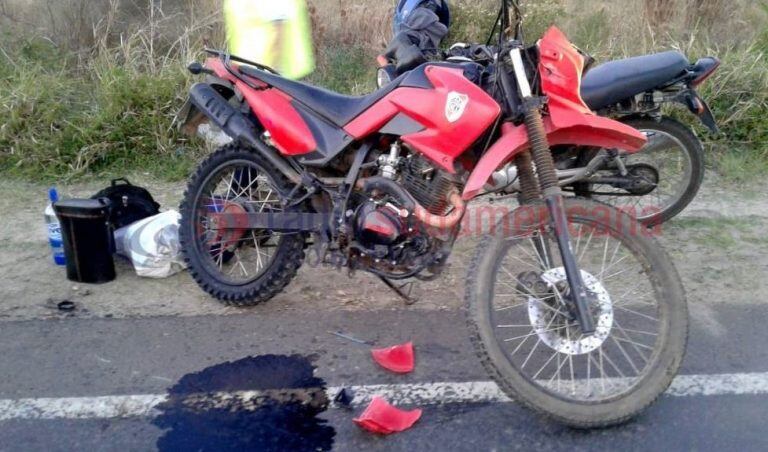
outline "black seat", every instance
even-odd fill
[[[687,58],[676,50],[662,53],[643,56],[609,62],[601,65],[587,72],[582,81],[581,95],[586,104],[593,110],[598,110],[620,102],[636,95],[663,85],[682,74],[690,64]]]
[[[343,127],[395,89],[405,77],[406,74],[394,80],[386,86],[368,95],[362,96],[348,96],[332,92],[322,88],[291,80],[248,66],[241,66],[240,71],[244,74],[262,81],[267,84],[274,87],[287,94],[310,109],[339,127]]]

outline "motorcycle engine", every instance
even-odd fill
[[[356,237],[361,244],[367,248],[372,249],[378,246],[391,246],[396,244],[403,236],[407,230],[407,226],[404,219],[401,218],[395,208],[388,206],[380,206],[374,202],[366,202],[358,209],[355,227]]]
[[[389,202],[385,203],[374,201],[368,201],[359,206],[356,213],[354,226],[355,232],[355,241],[354,246],[362,256],[369,259],[368,265],[379,267],[379,262],[386,267],[386,271],[403,270],[429,251],[431,242],[430,238],[419,228],[414,226],[412,217],[404,218],[400,216],[400,208]]]
[[[448,197],[451,191],[458,186],[449,174],[432,166],[427,160],[419,155],[412,154],[406,161],[402,174],[404,187],[414,198],[418,202],[431,213],[437,215],[446,215],[449,206]]]
[[[391,266],[411,265],[428,261],[429,252],[439,248],[440,242],[412,216],[405,218],[401,216],[401,206],[397,205],[397,199],[389,199],[369,200],[360,204],[355,213],[354,222],[355,237],[359,251],[367,256],[384,261]],[[416,201],[431,213],[437,215],[445,215],[449,208],[448,196],[457,185],[449,174],[437,169],[421,156],[413,154],[401,162],[399,174],[400,180],[403,187]]]

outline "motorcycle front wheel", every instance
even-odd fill
[[[502,390],[514,400],[569,426],[580,428],[606,427],[627,421],[652,404],[669,386],[683,359],[687,340],[688,320],[684,290],[677,272],[669,258],[651,237],[649,231],[628,215],[606,205],[583,199],[565,201],[573,250],[588,289],[594,295],[589,305],[598,328],[594,334],[586,335],[581,332],[568,293],[569,288],[547,210],[543,204],[523,206],[503,218],[492,233],[484,237],[469,268],[466,296],[471,337],[483,365]]]

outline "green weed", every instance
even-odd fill
[[[720,175],[728,182],[739,184],[751,183],[768,175],[768,157],[764,151],[756,148],[732,148],[721,150],[714,155],[714,165]]]
[[[331,90],[348,94],[364,94],[372,92],[375,88],[375,79],[376,73],[375,54],[364,48],[356,46],[350,47],[334,47],[323,49],[318,55],[318,67],[315,73],[311,75],[308,81]]]
[[[203,37],[221,43],[221,25],[216,1],[190,0],[176,4],[197,5],[187,11],[174,9],[174,14],[155,14],[154,22],[147,22],[146,12],[131,6],[101,18],[88,29],[89,39],[58,36],[53,31],[68,29],[61,24],[34,37],[27,27],[14,27],[2,22],[0,40],[0,173],[35,180],[61,180],[99,175],[108,177],[138,171],[173,179],[185,177],[205,149],[196,142],[180,135],[172,125],[176,111],[184,101],[191,79],[183,69],[203,46]],[[531,44],[554,22],[577,44],[603,61],[678,47],[692,59],[707,55],[719,56],[724,64],[700,90],[713,109],[724,134],[715,138],[702,132],[708,151],[707,160],[729,181],[742,184],[768,175],[768,1],[750,2],[742,0],[711,28],[684,26],[685,16],[677,19],[679,23],[663,33],[649,27],[642,14],[642,2],[610,2],[606,0],[533,0],[525,2],[526,38]],[[348,94],[361,94],[374,90],[375,58],[389,37],[392,2],[337,0],[311,0],[319,67],[308,81]],[[454,25],[445,45],[456,41],[485,42],[496,17],[498,0],[457,0],[452,3]],[[22,19],[36,20],[34,0],[9,2],[30,11]],[[680,117],[698,129],[697,120],[684,111]],[[96,43],[87,48],[67,47],[90,39]],[[46,19],[40,18],[39,29],[46,28]]]
[[[679,234],[683,233],[689,238],[700,245],[725,249],[733,249],[742,243],[761,244],[768,243],[760,232],[763,225],[762,219],[754,218],[729,218],[725,217],[717,218],[688,217],[674,220],[669,227]]]

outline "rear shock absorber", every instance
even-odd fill
[[[566,212],[553,158],[551,153],[541,112],[541,99],[533,95],[527,76],[520,47],[516,46],[509,53],[519,92],[523,104],[525,125],[529,136],[530,153],[536,168],[536,176],[547,205],[570,288],[570,296],[575,308],[575,313],[582,331],[586,335],[593,334],[596,329],[593,316],[589,308],[591,296],[587,291],[577,262],[572,249]]]

